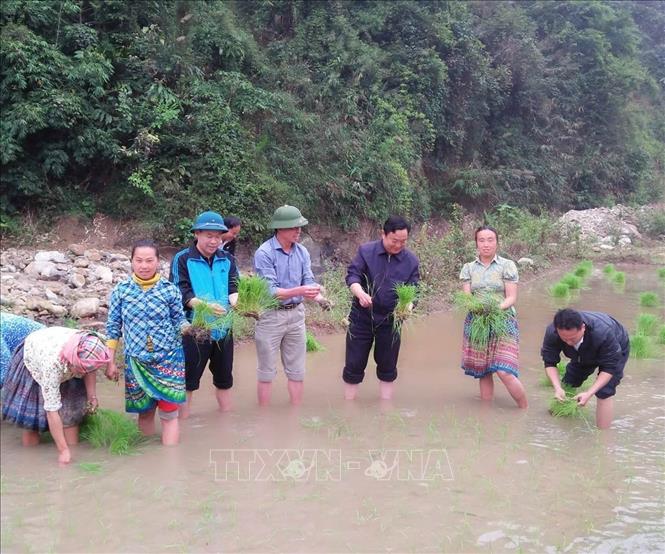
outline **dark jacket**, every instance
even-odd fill
[[[600,371],[606,372],[614,375],[623,365],[619,363],[625,356],[629,347],[629,338],[626,329],[617,321],[605,313],[580,311],[585,327],[583,341],[578,350],[562,341],[558,335],[552,323],[546,329],[541,352],[545,367],[554,367],[560,360],[561,351],[574,363],[586,369],[598,367]]]

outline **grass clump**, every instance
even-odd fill
[[[80,433],[80,438],[89,442],[94,448],[107,448],[111,454],[120,455],[126,455],[132,453],[138,445],[145,440],[137,426],[132,420],[123,414],[112,410],[99,408],[94,414],[86,416],[81,426]]]
[[[624,285],[626,281],[626,277],[625,272],[619,271],[617,271],[613,273],[612,278],[612,282],[618,285]]]
[[[585,279],[590,276],[593,268],[593,263],[589,260],[585,260],[581,262],[574,268],[573,273],[576,276]]]
[[[638,315],[636,322],[636,335],[648,336],[652,336],[656,334],[658,329],[659,319],[656,315],[644,313]]]
[[[476,295],[460,292],[455,295],[455,305],[460,309],[473,314],[469,332],[469,340],[473,348],[482,349],[486,348],[492,338],[500,339],[508,334],[509,312],[499,307],[499,301],[496,296],[491,294]]]
[[[636,359],[645,359],[653,357],[653,349],[649,337],[640,334],[630,337],[630,355]]]
[[[659,303],[659,299],[657,293],[648,291],[648,292],[641,293],[639,299],[641,307],[657,307]]]
[[[656,341],[658,344],[665,345],[665,324],[662,324],[659,329],[657,336]]]
[[[397,303],[393,311],[393,329],[396,333],[400,333],[403,323],[411,316],[413,306],[418,294],[418,287],[415,285],[399,283],[395,285],[394,289],[397,296]]]
[[[234,309],[236,313],[244,317],[250,317],[257,319],[264,313],[269,310],[276,308],[279,302],[270,291],[269,283],[263,278],[259,276],[254,275],[252,276],[242,276],[238,281],[238,302]]]
[[[306,331],[306,352],[318,352],[326,350],[323,346],[310,331]]]
[[[575,392],[566,391],[566,396],[565,400],[561,401],[555,398],[550,401],[549,410],[550,414],[555,417],[584,417],[585,412],[583,407],[578,404],[577,400],[574,399]]]
[[[563,282],[557,282],[549,289],[550,295],[556,298],[567,298],[570,294],[570,289],[569,285]]]
[[[605,265],[603,269],[603,273],[608,277],[610,277],[617,271],[614,265],[610,263],[610,264]]]
[[[665,267],[663,268],[659,268],[657,272],[659,279],[664,280],[665,280]]]
[[[568,285],[569,289],[572,290],[580,289],[583,281],[582,278],[572,273],[568,273],[561,278],[559,282]]]

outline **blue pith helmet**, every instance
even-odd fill
[[[191,231],[215,231],[226,232],[228,230],[221,215],[212,211],[207,211],[198,215],[192,227]]]

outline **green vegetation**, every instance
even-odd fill
[[[551,296],[555,298],[561,299],[569,297],[570,293],[570,288],[568,284],[562,282],[558,282],[553,285],[549,290]]]
[[[637,359],[653,358],[654,354],[653,348],[649,337],[648,336],[636,334],[630,338],[630,355]]]
[[[107,448],[111,454],[124,455],[132,453],[145,439],[134,422],[123,414],[107,409],[100,408],[94,414],[86,416],[81,426],[80,433],[80,439],[86,441],[96,448]]]
[[[610,204],[616,201],[644,203],[659,197],[665,164],[663,68],[659,54],[665,15],[658,2],[395,2],[279,0],[212,1],[156,0],[145,2],[62,0],[57,2],[9,0],[0,3],[0,80],[1,230],[20,232],[19,216],[29,207],[45,219],[63,212],[90,218],[97,212],[123,217],[130,213],[156,235],[182,243],[195,212],[208,208],[243,218],[245,239],[256,241],[263,236],[273,208],[285,202],[297,204],[312,222],[329,222],[348,229],[364,217],[379,222],[392,212],[426,220],[433,214],[448,215],[452,202],[483,207],[507,203],[533,213]],[[547,233],[545,217],[535,217],[522,245],[525,250]],[[663,217],[655,216],[648,228],[661,233]]]
[[[95,462],[78,462],[78,467],[85,472],[90,473],[96,474],[101,473],[102,469],[102,464]]]
[[[395,285],[394,289],[397,296],[397,303],[393,311],[393,329],[395,333],[400,333],[403,324],[412,314],[413,305],[417,298],[418,294],[418,287],[415,285],[404,284],[403,283]]]
[[[499,299],[494,295],[475,295],[462,292],[457,292],[454,298],[455,306],[462,311],[474,314],[469,329],[469,341],[474,348],[482,349],[486,348],[492,339],[499,339],[508,334],[508,327],[509,315],[506,310],[502,310],[499,306]]]
[[[264,313],[269,310],[277,307],[279,303],[270,290],[270,285],[265,279],[259,276],[254,275],[250,276],[242,276],[238,281],[238,302],[234,309],[236,313],[242,316],[257,319]]]
[[[612,282],[617,285],[624,285],[626,281],[626,276],[625,272],[620,271],[616,271],[612,276]]]
[[[645,292],[641,293],[639,299],[641,307],[657,307],[659,303],[658,293],[653,292]]]
[[[611,278],[613,274],[617,271],[614,265],[610,263],[610,264],[605,265],[603,269],[603,273],[608,277]]]
[[[575,393],[566,392],[566,399],[562,401],[555,398],[550,401],[549,410],[554,417],[584,417],[585,413],[585,408],[579,405],[577,401],[573,398]]]
[[[643,314],[639,314],[636,320],[636,335],[651,336],[656,335],[659,323],[659,319],[656,315],[645,313],[641,313]]]
[[[656,342],[661,345],[665,345],[665,324],[662,324],[659,329],[658,332]]]
[[[326,350],[323,346],[310,331],[306,331],[306,352],[318,352]]]
[[[225,315],[217,316],[211,303],[199,299],[199,302],[193,307],[192,325],[188,332],[197,342],[201,342],[210,341],[213,330],[221,330],[228,327],[229,322],[227,318],[229,312]]]
[[[556,365],[559,375],[560,380],[564,377],[567,363],[562,360]],[[541,376],[539,381],[539,385],[543,387],[547,387],[552,388],[552,384],[547,374]]]
[[[658,272],[658,275],[659,279],[664,280],[665,280],[665,268],[659,268],[657,274]]]
[[[568,273],[561,278],[559,282],[568,286],[570,290],[580,289],[582,285],[582,277],[576,275],[571,273]]]

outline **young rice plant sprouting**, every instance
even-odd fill
[[[611,277],[616,271],[616,267],[612,264],[608,264],[603,267],[603,272],[606,276]]]
[[[636,335],[648,336],[652,336],[656,334],[658,329],[659,319],[656,315],[646,313],[642,313],[637,316],[636,322]]]
[[[659,303],[659,299],[657,293],[648,291],[648,292],[641,293],[639,298],[641,307],[657,307]]]
[[[318,352],[326,350],[323,346],[310,331],[306,331],[306,352]]]
[[[653,357],[653,349],[649,337],[642,335],[635,335],[630,338],[630,355],[636,359],[645,359]]]
[[[81,439],[88,441],[94,448],[108,448],[110,453],[120,455],[131,454],[139,444],[143,442],[144,438],[134,421],[130,419],[123,414],[112,410],[99,408],[94,414],[86,416],[81,426],[80,435]]]
[[[582,278],[572,273],[568,273],[560,279],[560,283],[564,283],[564,284],[568,285],[569,289],[572,290],[580,289],[582,285]]]
[[[620,271],[616,271],[612,276],[612,282],[618,285],[624,285],[626,281],[626,277],[625,272]]]
[[[570,288],[568,284],[561,282],[556,282],[549,290],[550,294],[555,298],[559,298],[560,299],[569,297],[570,293]]]

